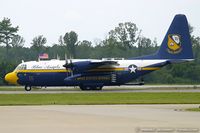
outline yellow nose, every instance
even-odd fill
[[[18,80],[17,73],[13,72],[6,74],[5,79],[8,83],[17,85],[18,84],[17,81]]]

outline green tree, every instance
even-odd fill
[[[18,25],[17,27],[13,27],[10,20],[11,19],[5,18],[0,22],[0,43],[4,43],[6,46],[6,56],[8,59],[8,50],[12,42],[12,39],[15,37],[18,30]]]
[[[92,42],[85,40],[82,41],[77,43],[78,45],[76,47],[76,57],[79,58],[91,58],[91,54],[93,49],[92,44]]]
[[[37,55],[38,54],[44,50],[45,46],[44,45],[46,44],[47,40],[45,37],[42,36],[44,35],[40,35],[34,38],[33,39],[31,44],[32,44],[31,48],[37,51]]]
[[[115,58],[119,57],[117,58],[121,57],[125,57],[126,55],[124,52],[128,53],[128,49],[124,50],[123,48],[122,50],[121,43],[122,42],[115,41],[117,40],[113,38],[109,38],[102,41],[103,50],[102,53],[103,51],[102,57],[117,57]]]
[[[69,56],[73,58],[76,58],[76,51],[75,51],[77,44],[78,37],[77,33],[73,32],[75,31],[69,31],[71,32],[67,32],[63,38],[65,44],[68,52],[70,55]]]
[[[124,23],[119,23],[118,27],[115,27],[115,29],[110,31],[109,34],[109,38],[113,38],[114,39],[118,42],[121,42],[121,47],[125,49],[130,48],[138,41],[141,30],[138,30],[137,25],[131,22],[126,22]]]
[[[148,38],[141,36],[139,39],[138,45],[139,55],[140,56],[144,55],[145,54],[149,54],[149,50],[151,46],[151,40]]]
[[[58,45],[63,46],[64,46],[64,42],[62,34],[60,37],[59,35],[58,44]]]
[[[191,38],[193,46],[193,52],[195,60],[199,65],[200,63],[200,58],[199,60],[200,56],[200,51],[199,53],[200,49],[200,37],[198,37],[192,36]]]
[[[24,38],[19,35],[17,35],[13,37],[11,44],[12,47],[23,47],[25,42]]]

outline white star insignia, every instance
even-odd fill
[[[133,66],[129,67],[130,73],[134,72],[135,73],[137,68],[132,65]]]

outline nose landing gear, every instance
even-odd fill
[[[31,91],[32,87],[28,85],[25,85],[25,90],[27,91]]]

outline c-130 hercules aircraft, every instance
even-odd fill
[[[180,14],[175,16],[167,32],[161,45],[159,50],[154,54],[140,57],[125,59],[117,59],[113,58],[97,60],[98,59],[74,59],[58,60],[30,61],[19,64],[13,72],[9,73],[5,76],[5,79],[9,84],[24,85],[26,91],[30,91],[33,86],[79,86],[81,90],[101,90],[103,86],[115,86],[124,85],[131,81],[151,72],[160,69],[160,68],[169,64],[185,62],[193,60],[193,55],[192,48],[189,31],[188,23],[185,15]]]

